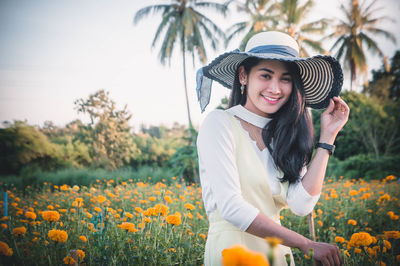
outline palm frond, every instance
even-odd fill
[[[151,14],[155,14],[162,11],[164,12],[170,10],[172,6],[168,5],[152,5],[154,6],[150,6],[139,9],[135,14],[133,21],[133,22],[135,25],[141,20],[145,18]]]

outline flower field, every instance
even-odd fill
[[[4,218],[5,201],[1,202],[0,264],[5,265],[189,265],[202,265],[205,240],[207,235],[208,225],[207,218],[202,204],[200,187],[195,185],[187,185],[173,178],[166,182],[151,183],[150,177],[148,182],[137,182],[131,179],[117,184],[112,180],[99,180],[89,187],[81,186],[60,186],[44,183],[42,188],[36,189],[28,186],[24,191],[8,189],[8,216]],[[362,180],[327,180],[314,214],[316,237],[321,241],[335,243],[341,248],[345,265],[400,265],[399,199],[400,187],[397,179],[391,175],[380,181],[366,182]],[[281,214],[282,224],[304,235],[309,237],[307,217],[296,217],[285,209]],[[297,249],[293,249],[297,265],[310,265],[310,258],[303,256]]]

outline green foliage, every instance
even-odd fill
[[[364,92],[374,98],[379,100],[380,102],[391,101],[395,102],[399,100],[400,96],[400,51],[397,51],[393,57],[391,61],[390,69],[389,71],[383,66],[377,70],[372,70],[372,79],[367,86],[364,87]]]
[[[23,168],[28,166],[33,168],[37,168],[39,167],[47,170],[51,170],[62,165],[62,151],[58,146],[50,142],[47,137],[36,128],[21,121],[16,121],[13,123],[4,123],[5,128],[0,128],[0,168],[1,174],[15,174],[20,172]]]
[[[199,178],[197,174],[198,172],[198,158],[197,147],[196,145],[198,132],[191,126],[187,131],[189,136],[184,139],[189,143],[181,147],[175,152],[173,156],[169,159],[168,164],[171,168],[170,168],[175,176],[179,176],[184,179],[189,183],[199,183]]]
[[[383,176],[391,175],[400,176],[400,155],[382,156],[377,158],[372,154],[360,154],[349,157],[345,160],[341,161],[334,157],[331,158],[329,162],[326,176],[337,177],[342,176],[346,178],[362,178],[366,180],[379,179]]]
[[[23,171],[18,175],[5,175],[0,178],[0,182],[16,188],[23,189],[28,185],[41,188],[44,182],[51,183],[55,185],[61,185],[65,184],[70,185],[80,185],[87,186],[96,183],[96,180],[112,179],[117,182],[130,180],[150,182],[154,183],[163,181],[167,183],[171,183],[171,177],[174,176],[172,169],[159,167],[143,166],[136,170],[129,168],[123,168],[116,170],[97,169],[87,168],[65,168],[52,171],[46,171],[39,169],[31,170],[33,169]]]
[[[105,167],[109,169],[115,169],[124,165],[125,162],[129,162],[132,153],[135,147],[130,136],[130,130],[129,121],[131,117],[126,106],[121,110],[116,110],[116,103],[109,98],[109,93],[103,90],[96,91],[96,93],[89,95],[88,99],[79,99],[75,101],[75,107],[79,113],[89,114],[91,123],[81,128],[87,132],[85,142],[90,145],[94,167]]]

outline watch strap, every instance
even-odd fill
[[[331,155],[333,154],[335,149],[335,145],[333,145],[325,143],[318,142],[316,145],[317,149],[318,147],[328,150],[330,156]]]

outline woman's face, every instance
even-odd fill
[[[254,113],[264,117],[268,117],[279,110],[288,100],[292,91],[293,84],[291,75],[289,73],[284,63],[274,60],[263,60],[251,69],[249,74],[246,73],[243,66],[239,66],[239,80],[241,84],[246,85],[247,93],[245,108]]]

